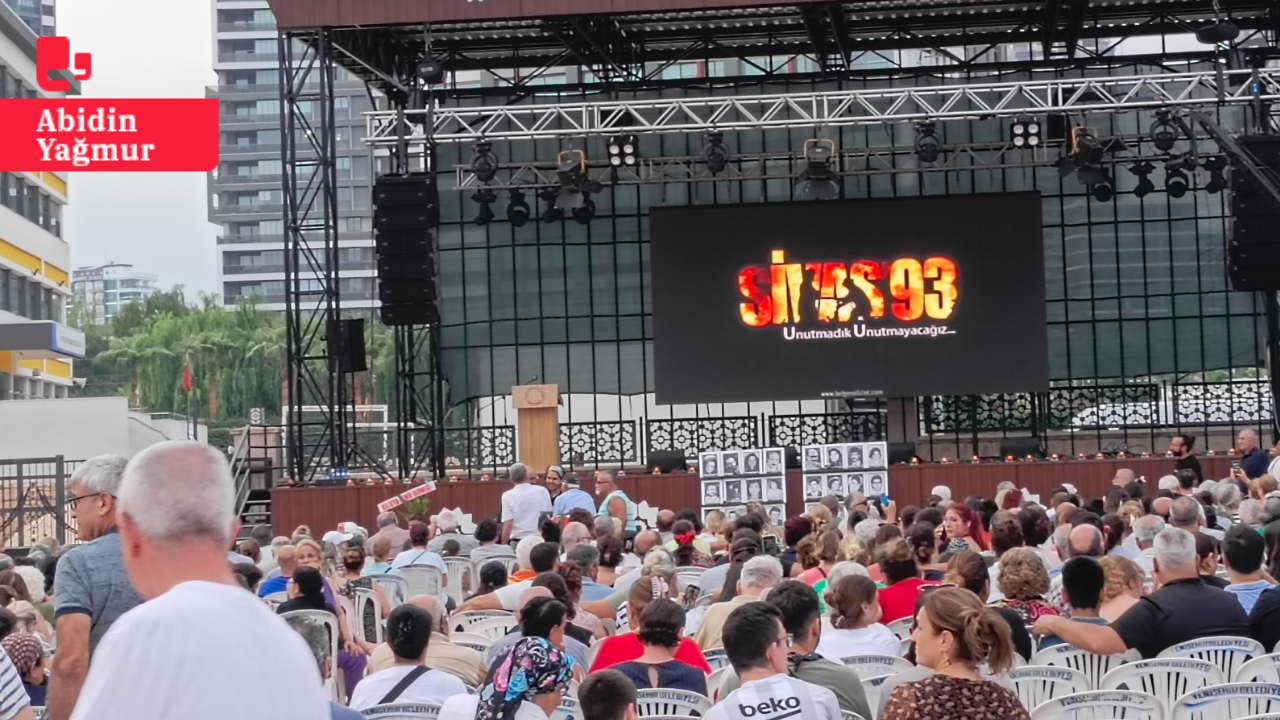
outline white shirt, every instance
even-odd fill
[[[525,580],[520,582],[501,587],[493,591],[493,593],[501,604],[503,609],[509,611],[514,612],[517,608],[521,594],[532,586],[532,580]]]
[[[783,674],[778,674],[767,678],[746,683],[731,693],[705,713],[702,720],[770,720],[786,718],[796,720],[843,720],[837,699],[830,689],[811,684]]]
[[[402,691],[393,703],[418,703],[441,705],[453,695],[468,693],[462,680],[448,673],[438,670],[428,670]],[[349,708],[358,711],[381,704],[381,700],[416,666],[397,665],[370,675],[360,681],[350,699]]]
[[[462,695],[452,697],[442,705],[439,716],[442,720],[455,718],[467,720],[476,716],[479,703],[479,695]],[[515,720],[550,720],[550,716],[546,715],[537,705],[529,702],[522,702],[517,708],[515,715]]]
[[[96,649],[92,664],[71,719],[96,720],[107,718],[181,718],[185,720],[279,720],[329,720],[330,711],[316,660],[304,640],[251,593],[239,587],[194,580],[179,585],[122,615],[112,626]],[[245,663],[271,668],[270,673],[243,673]]]
[[[540,534],[539,519],[542,513],[553,513],[553,504],[548,491],[545,487],[526,482],[515,485],[501,495],[502,523],[509,521],[513,523],[511,539],[517,540],[527,536]]]
[[[895,634],[882,624],[877,623],[865,628],[857,629],[836,629],[823,631],[815,652],[828,660],[839,663],[842,658],[863,655],[880,655],[892,657],[900,657],[902,644]]]
[[[412,549],[401,551],[392,560],[391,565],[393,569],[412,564],[432,566],[440,570],[442,574],[447,575],[448,570],[441,555],[427,549]]]

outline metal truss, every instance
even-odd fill
[[[971,143],[946,146],[937,163],[921,163],[911,147],[890,147],[841,151],[833,158],[833,174],[846,177],[893,174],[1037,168],[1050,165],[1058,156],[1056,149],[1029,150],[1006,143]],[[588,174],[605,185],[661,184],[798,178],[803,171],[803,155],[798,151],[794,153],[768,153],[735,155],[722,173],[712,175],[701,156],[646,158],[638,167],[614,169],[605,163],[591,163]],[[456,166],[454,170],[458,191],[471,191],[483,185],[494,190],[527,189],[560,186],[554,163],[526,163],[501,166],[493,182],[481,183],[468,166]],[[1125,165],[1142,160],[1157,162],[1169,159],[1169,153],[1134,152],[1142,138],[1136,136],[1116,136],[1126,151],[1106,156],[1103,165]],[[1220,155],[1216,148],[1209,150],[1204,138],[1197,138],[1197,157],[1204,158]]]
[[[1197,72],[956,85],[948,85],[747,96],[721,96],[634,100],[610,100],[587,103],[449,107],[434,107],[432,140],[437,143],[601,136],[623,133],[680,133],[778,128],[819,128],[927,120],[961,120],[1063,113],[1117,112],[1165,107],[1203,107],[1221,103],[1240,104],[1280,99],[1280,68],[1267,68],[1257,71]],[[366,142],[375,147],[389,147],[399,142],[395,111],[366,112]],[[407,141],[421,143],[425,138],[426,110],[405,113],[412,130]]]

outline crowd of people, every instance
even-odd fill
[[[161,442],[133,458],[95,457],[75,471],[68,494],[81,542],[65,548],[45,539],[18,561],[0,554],[0,718],[28,720],[42,706],[53,720],[112,718],[358,718],[360,711],[394,702],[437,705],[444,720],[548,720],[572,692],[583,720],[631,720],[643,689],[679,690],[708,698],[708,720],[785,717],[840,720],[843,712],[887,720],[1029,719],[1007,675],[1045,648],[1064,643],[1100,655],[1152,658],[1179,642],[1218,635],[1254,638],[1270,651],[1280,640],[1280,488],[1242,432],[1245,460],[1224,480],[1204,480],[1186,436],[1175,439],[1175,472],[1151,485],[1120,469],[1104,497],[1084,498],[1070,484],[1054,488],[1038,502],[1011,482],[994,487],[991,497],[953,497],[949,486],[937,486],[924,504],[900,508],[860,494],[824,498],[780,524],[752,502],[727,523],[722,512],[663,508],[650,528],[611,472],[592,474],[593,494],[579,488],[578,476],[554,466],[541,479],[521,464],[511,467],[499,514],[466,533],[452,511],[406,518],[382,512],[372,533],[352,521],[318,533],[305,525],[278,537],[265,525],[240,541],[228,463],[213,447],[191,442]],[[856,656],[903,658],[910,663],[869,698],[857,670],[843,661]],[[435,567],[449,592],[398,597],[384,581],[413,567]],[[461,638],[473,611],[509,618],[509,631],[480,647]],[[377,597],[379,611],[358,611],[360,595]]]

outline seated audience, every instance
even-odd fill
[[[559,566],[559,546],[554,543],[543,542],[539,536],[526,536],[517,543],[516,553],[519,559],[520,570],[510,576],[507,586],[486,594],[472,596],[461,606],[460,611],[493,610],[501,610],[514,611],[521,593],[532,585],[534,578],[543,573],[552,572]]]
[[[609,535],[597,539],[595,545],[599,555],[599,570],[595,579],[598,584],[613,588],[619,575],[619,566],[622,562],[623,550],[623,544],[621,540]]]
[[[860,655],[882,655],[897,657],[901,655],[901,642],[896,635],[879,621],[883,614],[878,601],[878,590],[875,583],[868,577],[853,575],[841,578],[834,586],[829,585],[826,595],[826,604],[829,609],[833,629],[822,634],[815,652],[828,660],[839,662],[842,658]]]
[[[486,662],[491,668],[501,656],[525,638],[544,638],[570,655],[580,667],[586,668],[589,653],[587,646],[567,634],[568,620],[568,606],[554,598],[550,590],[544,587],[531,587],[522,594],[516,617],[520,624],[517,628],[495,643],[486,654]]]
[[[479,686],[483,681],[488,666],[483,655],[473,649],[454,644],[449,638],[450,630],[447,614],[437,598],[421,594],[407,600],[406,604],[421,608],[433,618],[434,624],[423,663],[429,668],[446,672],[457,677],[470,686]],[[370,675],[392,667],[396,664],[396,658],[389,643],[384,642],[378,645],[370,656],[367,670]]]
[[[977,666],[984,665],[997,674],[1005,673],[1013,666],[1013,648],[1007,625],[992,609],[984,607],[973,593],[957,588],[944,587],[926,593],[914,633],[917,663],[935,672],[924,679],[904,683],[893,689],[880,716],[882,720],[1028,720],[1030,716],[1015,693],[981,676]]]
[[[1002,598],[993,605],[1012,610],[1022,617],[1024,624],[1030,625],[1037,618],[1047,614],[1056,615],[1060,613],[1044,597],[1050,587],[1050,578],[1042,561],[1034,552],[1025,548],[1014,548],[1001,555],[998,583]]]
[[[508,586],[508,576],[506,568],[501,563],[491,562],[486,564],[480,569],[477,585],[474,592],[467,599],[473,598],[491,593]]]
[[[979,553],[971,551],[953,554],[947,565],[945,581],[972,592],[980,600],[989,596],[990,590],[990,579],[984,559]],[[1021,658],[1028,659],[1033,655],[1033,647],[1030,635],[1021,615],[1010,609],[999,607],[992,608],[1002,617],[1009,627],[1015,650]],[[921,590],[929,590],[939,586],[927,586]],[[919,611],[919,597],[915,613]]]
[[[377,536],[369,543],[372,553],[361,570],[361,574],[365,576],[390,573],[391,568],[392,540],[386,536]]]
[[[559,708],[573,674],[574,660],[547,639],[539,637],[527,637],[521,639],[493,665],[478,695],[458,694],[448,699],[440,709],[440,719],[521,720],[553,716]],[[525,705],[533,705],[532,712],[525,712]]]
[[[479,545],[470,552],[470,557],[473,562],[498,557],[515,557],[516,553],[509,545],[498,542],[501,530],[501,526],[494,518],[485,518],[478,523],[473,534]]]
[[[709,545],[697,540],[697,534],[693,522],[686,520],[678,520],[674,523],[672,532],[673,538],[667,549],[672,553],[678,567],[694,567],[709,568],[714,564],[714,560],[706,550],[710,549]],[[698,545],[703,545],[705,549],[700,549]]]
[[[419,607],[407,604],[393,610],[387,620],[386,645],[390,647],[395,659],[393,667],[366,677],[352,693],[349,706],[356,710],[392,703],[421,703],[439,705],[453,695],[466,692],[466,687],[458,677],[442,671],[430,669],[424,662],[435,622],[431,615]]]
[[[595,546],[584,544],[575,547],[566,553],[565,563],[576,565],[580,570],[582,587],[581,599],[585,601],[596,601],[603,600],[613,593],[613,588],[599,583],[598,579],[600,571],[600,552]]]
[[[1222,543],[1222,555],[1230,583],[1225,589],[1237,598],[1246,613],[1251,612],[1260,595],[1272,587],[1272,583],[1263,577],[1262,566],[1265,549],[1265,541],[1255,530],[1244,525],[1234,525],[1226,531]]]
[[[718,649],[724,646],[722,634],[727,617],[737,608],[745,604],[758,601],[762,593],[782,580],[781,565],[776,558],[764,556],[750,558],[743,566],[740,577],[736,584],[736,594],[731,600],[712,604],[703,617],[693,638],[703,651]]]
[[[427,543],[427,549],[438,553],[442,552],[446,544],[451,540],[457,543],[460,552],[469,556],[472,551],[479,547],[480,543],[478,539],[461,531],[459,522],[453,510],[444,508],[436,517],[434,523],[436,532],[433,538]]]
[[[336,618],[337,612],[333,605],[326,600],[324,593],[324,582],[319,570],[309,567],[301,567],[296,570],[287,587],[288,599],[276,607],[276,613],[281,614],[299,610],[317,610],[332,613]]]
[[[636,705],[637,699],[637,690],[634,684],[623,674],[615,670],[604,670],[590,675],[587,679],[582,682],[578,690],[578,704],[583,720],[637,720],[638,716]]]
[[[805,569],[797,579],[811,586],[825,578],[833,566],[842,559],[840,552],[840,534],[830,530],[808,536],[797,545],[797,555],[801,564]]]
[[[643,653],[635,660],[614,665],[613,669],[628,677],[638,689],[661,688],[691,691],[703,695],[707,694],[706,676],[701,669],[676,659],[675,654],[683,640],[685,614],[681,606],[669,599],[659,598],[650,603],[640,615],[639,630],[635,633],[643,647]]]
[[[1101,563],[1093,558],[1077,557],[1069,560],[1061,567],[1064,601],[1068,604],[1070,620],[1104,626],[1108,621],[1099,615],[1105,583],[1105,572]],[[1062,640],[1054,636],[1046,636],[1040,640],[1040,648],[1061,644]]]
[[[322,683],[330,679],[332,669],[331,660],[331,645],[328,629],[319,621],[314,618],[300,615],[293,615],[285,618],[289,626],[302,637],[310,650],[320,671],[320,679]],[[330,720],[362,720],[362,714],[348,707],[330,701]]]
[[[599,643],[600,648],[591,667],[591,672],[634,660],[644,654],[644,646],[637,632],[644,611],[655,599],[672,599],[674,576],[665,573],[645,571],[638,581],[632,585],[627,598],[627,615],[630,631],[608,637]],[[700,669],[709,675],[711,670],[699,645],[692,639],[684,637],[674,652],[674,658]]]
[[[397,554],[392,561],[392,573],[405,565],[427,565],[437,568],[444,575],[447,583],[447,567],[440,555],[427,549],[429,534],[428,526],[422,523],[413,523],[409,529],[410,548]]]
[[[879,590],[879,601],[883,613],[880,621],[887,624],[905,617],[911,617],[919,587],[926,584],[920,577],[915,555],[903,539],[890,540],[890,541],[877,549],[877,561],[885,578],[887,586]]]
[[[1144,659],[1155,658],[1162,651],[1178,643],[1210,636],[1249,636],[1249,617],[1232,595],[1204,583],[1197,572],[1195,540],[1191,533],[1177,528],[1166,528],[1155,539],[1154,576],[1161,589],[1143,598],[1118,619],[1107,626],[1077,623],[1061,617],[1043,616],[1035,622],[1034,630],[1037,635],[1056,635],[1069,644],[1098,654],[1111,655],[1135,648]]]
[[[35,635],[23,632],[14,632],[4,637],[0,643],[22,679],[22,685],[26,692],[32,706],[44,707],[46,703],[48,663],[46,659],[43,645]]]

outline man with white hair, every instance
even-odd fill
[[[1256,479],[1266,473],[1268,468],[1268,459],[1267,452],[1259,448],[1259,441],[1257,432],[1250,428],[1244,428],[1237,435],[1236,450],[1242,454],[1240,462],[1241,467],[1240,472],[1244,474],[1244,479]]]
[[[323,681],[328,679],[331,669],[330,661],[332,650],[327,627],[317,619],[297,613],[285,618],[289,626],[303,638],[316,661]],[[330,702],[331,720],[360,720],[364,717],[360,713],[345,706]]]
[[[1116,470],[1112,480],[1112,485],[1121,488],[1125,487],[1129,484],[1136,481],[1136,476],[1133,470],[1128,468],[1121,468]]]
[[[387,560],[393,560],[398,553],[408,547],[409,531],[399,526],[397,515],[392,511],[387,511],[379,514],[376,519],[378,530],[365,541],[366,556],[373,557],[373,542],[380,537],[388,537],[391,542],[391,550]]]
[[[740,577],[737,584],[737,593],[733,599],[711,605],[706,612],[694,637],[699,647],[705,651],[724,647],[722,634],[726,620],[733,611],[747,603],[759,601],[762,593],[782,581],[782,567],[778,560],[770,556],[757,556],[743,564]]]
[[[1167,528],[1157,535],[1154,542],[1154,575],[1160,590],[1144,597],[1114,622],[1106,626],[1075,622],[1065,617],[1043,616],[1035,621],[1034,630],[1035,635],[1056,635],[1068,644],[1101,655],[1114,655],[1130,649],[1137,650],[1144,660],[1154,658],[1171,646],[1194,639],[1218,636],[1250,637],[1249,618],[1234,596],[1203,581],[1198,575],[1195,537],[1190,532],[1176,528]]]
[[[100,455],[83,463],[71,476],[68,501],[77,522],[79,539],[87,543],[70,549],[58,561],[55,579],[55,629],[58,639],[58,651],[54,656],[47,700],[51,720],[66,720],[70,717],[90,667],[90,662],[101,640],[118,618],[142,602],[125,569],[117,525],[117,500],[127,459],[117,455]]]
[[[220,720],[233,717],[290,718],[324,720],[331,716],[316,660],[301,637],[235,580],[224,554],[239,525],[234,513],[234,486],[227,460],[213,446],[193,441],[170,441],[152,445],[135,456],[126,467],[118,492],[120,542],[128,575],[145,602],[115,623],[102,640],[71,717],[75,720],[96,720],[100,718],[172,718]],[[271,673],[243,673],[246,652]],[[138,668],[147,668],[146,692],[138,686]]]
[[[434,537],[428,544],[427,549],[432,552],[441,553],[445,542],[451,539],[457,541],[461,549],[462,554],[469,556],[471,552],[479,546],[479,542],[473,535],[463,533],[454,511],[450,509],[444,509],[436,516],[434,522],[436,533]]]
[[[1144,515],[1134,521],[1132,532],[1134,538],[1140,550],[1139,556],[1134,561],[1143,569],[1146,574],[1151,575],[1154,569],[1154,550],[1153,545],[1156,537],[1166,526],[1164,522],[1160,517],[1153,515]]]
[[[575,548],[582,545],[590,545],[592,539],[591,532],[586,526],[579,522],[570,522],[564,528],[561,534],[561,539],[562,549],[566,554]]]
[[[540,536],[540,521],[545,516],[549,517],[553,512],[553,504],[548,490],[544,487],[530,482],[528,467],[521,463],[515,463],[508,469],[508,477],[513,487],[502,494],[501,501],[502,543],[509,543],[530,536]]]

